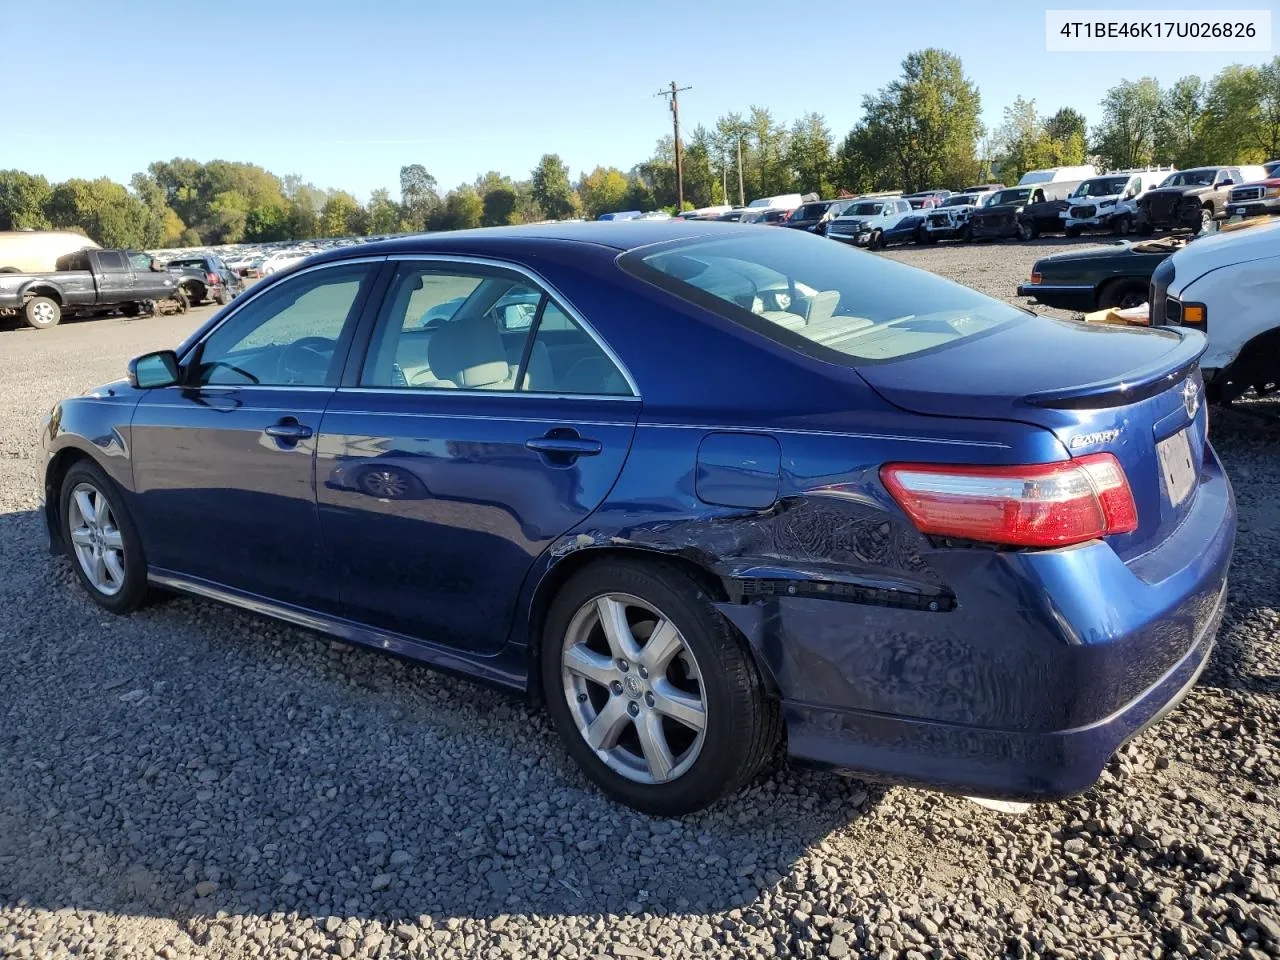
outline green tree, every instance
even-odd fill
[[[750,155],[749,139],[752,130],[747,122],[738,112],[732,112],[717,119],[714,138],[719,153],[722,169],[727,171],[728,193],[731,198],[725,202],[746,204],[747,161]]]
[[[1162,164],[1171,164],[1181,167],[1197,166],[1210,161],[1206,158],[1201,128],[1205,106],[1206,86],[1199,76],[1189,75],[1181,78],[1162,94],[1156,132],[1155,160]]]
[[[0,230],[31,229],[46,229],[51,225],[44,211],[52,189],[45,177],[16,170],[2,170],[0,174]]]
[[[533,198],[547,218],[558,220],[565,219],[574,215],[578,206],[578,199],[571,185],[567,166],[557,154],[544,154],[532,173],[530,187]]]
[[[831,131],[821,114],[811,112],[805,115],[793,124],[787,144],[787,163],[791,171],[794,184],[802,192],[816,192],[823,196],[829,196],[833,191],[833,144]]]
[[[1280,55],[1259,69],[1259,100],[1257,105],[1258,117],[1254,136],[1254,140],[1264,158],[1268,160],[1280,158]]]
[[[603,213],[620,210],[630,186],[626,174],[614,167],[597,167],[592,172],[583,176],[578,188],[584,215],[593,219]]]
[[[1159,83],[1154,78],[1146,77],[1136,81],[1125,80],[1108,90],[1101,103],[1103,113],[1102,120],[1093,132],[1094,149],[1107,166],[1113,169],[1124,169],[1152,164],[1155,154],[1155,144],[1162,99]]]
[[[349,236],[358,232],[358,219],[362,213],[362,208],[354,196],[344,191],[334,191],[326,199],[321,209],[319,217],[319,230],[322,237],[338,237]]]
[[[400,175],[401,197],[401,216],[408,224],[411,231],[419,232],[426,229],[432,216],[440,206],[441,202],[438,192],[436,179],[419,163],[401,167]]]
[[[167,204],[165,191],[151,175],[136,172],[129,183],[133,193],[141,202],[145,211],[145,219],[142,226],[143,236],[143,245],[149,249],[165,245],[166,233],[172,229],[172,223],[168,219],[168,215],[176,216]]]
[[[750,165],[746,168],[754,172],[754,193],[758,196],[769,196],[790,192],[792,187],[790,172],[785,162],[786,142],[786,129],[776,121],[768,109],[752,105],[747,122],[751,131]]]
[[[366,208],[366,220],[367,230],[370,235],[378,235],[396,232],[400,217],[399,208],[390,198],[389,192],[385,189],[379,189],[372,192]]]
[[[932,48],[910,54],[903,60],[903,75],[876,93],[863,98],[865,136],[855,141],[861,148],[874,150],[870,169],[876,170],[876,183],[889,183],[908,190],[926,189],[944,184],[959,185],[977,174],[976,142],[980,132],[981,97],[976,87],[964,74],[961,59],[945,51]]]
[[[53,226],[63,228],[82,228],[89,237],[105,247],[145,247],[144,225],[148,216],[142,202],[128,192],[125,187],[106,178],[94,180],[72,179],[59,184],[52,189],[46,207],[46,213]]]
[[[1087,140],[1087,131],[1086,120],[1083,114],[1071,107],[1063,107],[1044,121],[1044,128],[1050,139],[1064,143],[1071,141],[1074,135],[1078,134],[1081,144]]]
[[[433,218],[431,230],[455,230],[472,228],[481,226],[484,210],[482,198],[473,186],[464,184],[448,192],[441,207]]]

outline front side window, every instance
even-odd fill
[[[196,348],[189,366],[188,382],[194,385],[220,385],[323,386],[336,384],[340,361],[336,348],[347,326],[353,324],[373,270],[370,264],[335,265],[296,276],[263,292],[248,302],[218,327]]]
[[[850,364],[895,359],[938,348],[1024,320],[1026,313],[942,278],[790,231],[761,231],[762,235],[679,241],[636,249],[619,258],[624,270],[775,341],[821,360]]]
[[[628,384],[596,340],[527,277],[502,268],[407,263],[400,266],[385,299],[362,368],[360,386],[376,388],[628,395]]]
[[[149,255],[139,251],[128,251],[128,257],[130,264],[134,271],[150,271],[152,267],[152,259]]]

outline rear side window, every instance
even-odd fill
[[[619,265],[634,275],[777,342],[818,359],[852,365],[897,359],[936,349],[1024,320],[1027,313],[937,276],[795,231],[761,231],[761,235],[677,241],[635,249],[619,258]]]
[[[100,270],[104,272],[124,272],[125,268],[125,262],[123,257],[120,253],[112,251],[103,251],[98,254],[98,258]]]

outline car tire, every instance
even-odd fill
[[[219,306],[225,306],[230,302],[231,297],[224,286],[219,291],[215,298],[216,302]]]
[[[1128,216],[1120,216],[1114,220],[1112,225],[1113,235],[1122,237],[1127,236],[1133,231],[1132,219]]]
[[[23,308],[23,317],[28,326],[37,329],[46,329],[56,326],[61,320],[61,310],[59,304],[51,298],[42,296],[36,296],[27,301]]]
[[[1211,207],[1203,207],[1200,212],[1199,219],[1193,228],[1195,235],[1199,235],[1211,229],[1214,222],[1214,214]]]
[[[1081,227],[1077,225],[1072,225],[1064,227],[1064,233],[1067,238],[1074,239],[1080,237],[1083,231]]]
[[[1019,221],[1017,225],[1017,239],[1022,242],[1028,242],[1036,238],[1036,230],[1033,224],[1023,221]]]
[[[76,574],[89,596],[101,607],[117,614],[129,613],[142,605],[148,597],[146,563],[139,535],[118,488],[96,464],[83,460],[72,465],[63,478],[59,503],[60,535]]]
[[[701,810],[750,781],[773,755],[780,737],[781,715],[743,638],[717,610],[707,589],[692,574],[666,563],[605,560],[574,574],[558,592],[545,619],[540,670],[548,711],[568,751],[584,773],[610,797],[637,810],[656,816],[679,816]],[[650,648],[660,627],[664,640],[659,651]],[[609,638],[602,624],[621,624]]]
[[[1148,296],[1148,286],[1139,281],[1118,279],[1108,282],[1101,290],[1098,297],[1098,308],[1103,309],[1119,308],[1124,309],[1136,306],[1146,301]]]
[[[883,249],[884,245],[884,239],[882,231],[878,230],[874,230],[871,235],[868,241],[868,249],[875,251]]]

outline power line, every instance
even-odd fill
[[[675,162],[678,194],[677,212],[682,209],[684,200],[683,191],[682,151],[680,142],[678,93],[692,89],[691,86],[678,87],[675,81],[671,81],[669,89],[660,90],[655,96],[667,98],[673,117]]]

